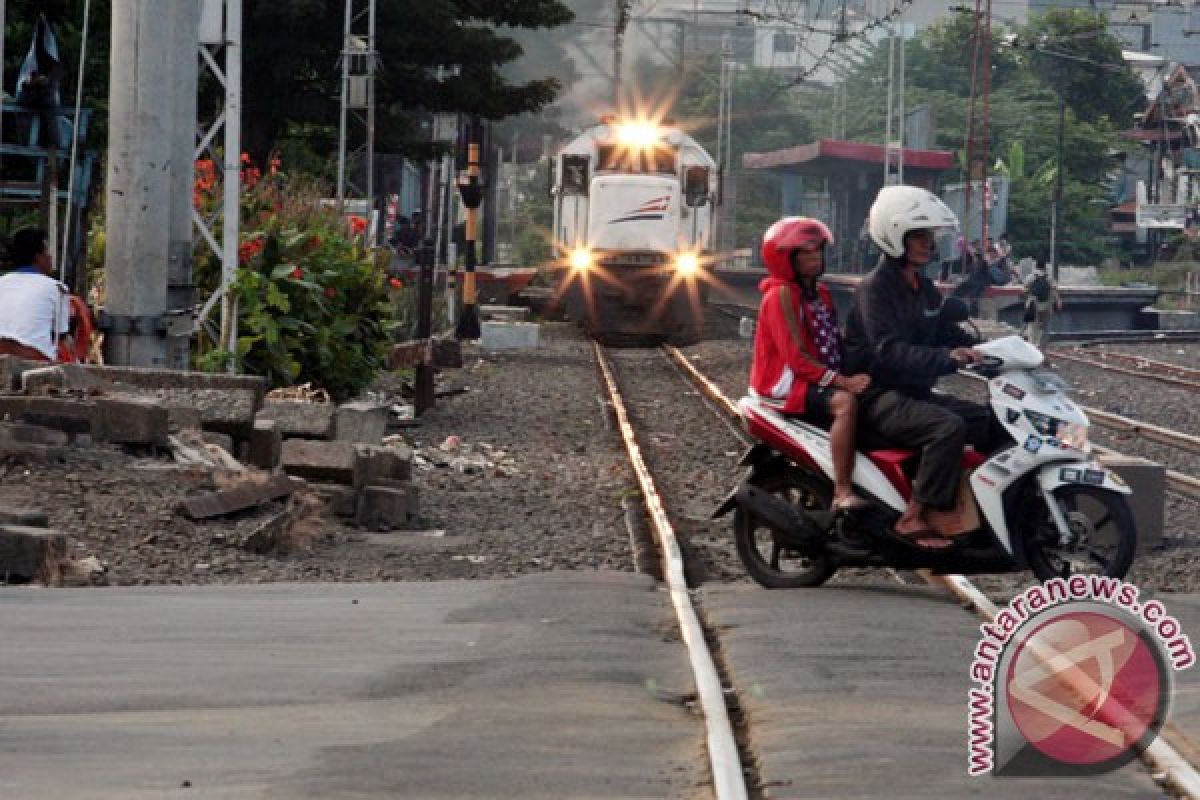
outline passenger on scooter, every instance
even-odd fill
[[[982,355],[971,347],[974,338],[939,314],[944,299],[922,269],[933,259],[935,230],[957,227],[957,218],[934,194],[909,185],[882,188],[869,213],[869,234],[883,252],[879,265],[860,282],[847,322],[846,341],[847,370],[869,372],[873,385],[861,398],[859,416],[863,423],[897,445],[921,450],[910,503],[892,530],[927,547],[943,546],[926,515],[930,511],[954,508],[958,494],[962,451],[967,442],[984,451],[990,438],[990,414],[987,407],[931,391],[939,377],[982,359]]]
[[[779,401],[782,412],[808,415],[816,424],[829,424],[831,452],[835,470],[833,508],[841,510],[865,505],[865,501],[854,492],[851,480],[855,456],[854,441],[858,403],[856,399],[871,383],[867,374],[850,374],[842,368],[844,353],[834,305],[827,289],[816,282],[825,269],[825,247],[833,241],[833,235],[821,221],[802,217],[788,217],[773,224],[764,235],[762,257],[770,276],[759,284],[763,294],[758,319],[750,381],[752,391],[763,397]]]

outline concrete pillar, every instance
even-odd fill
[[[202,0],[178,0],[164,5],[163,11],[171,17],[171,48],[174,54],[173,118],[171,152],[170,211],[168,246],[167,308],[190,320],[188,312],[194,304],[192,257],[193,251],[192,195],[194,177],[194,154],[196,143],[197,114],[199,25]],[[168,338],[168,366],[175,369],[188,368],[190,336],[185,334]],[[191,325],[182,325],[180,330],[186,330]]]
[[[168,250],[170,227],[171,155],[174,125],[174,65],[181,57],[173,51],[172,14],[165,13],[162,0],[113,0],[112,11],[108,158],[106,188],[106,318],[105,358],[112,365],[159,367],[166,366],[166,340],[160,328],[166,307]]]

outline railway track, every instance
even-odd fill
[[[669,591],[696,680],[698,696],[705,720],[707,749],[715,793],[718,800],[744,800],[748,795],[741,757],[726,701],[728,687],[722,681],[717,663],[707,643],[710,632],[705,631],[693,606],[686,580],[682,552],[651,472],[643,456],[612,366],[603,346],[594,344],[596,358],[621,437],[636,475],[662,561],[662,575]]]
[[[1130,354],[1104,352],[1091,357],[1057,348],[1048,353],[1054,358],[1077,363],[1115,373],[1160,382],[1195,392],[1200,392],[1200,371]]]
[[[1200,799],[1199,747],[1185,733],[1171,725],[1167,725],[1153,744],[1142,753],[1142,760],[1166,791],[1177,797]],[[996,604],[982,591],[961,575],[936,576],[926,570],[920,570],[916,573],[930,585],[946,590],[958,600],[964,609],[990,623],[995,621],[998,611]],[[740,414],[735,403],[710,379],[699,370],[676,348],[667,345],[663,348],[671,360],[693,384],[710,402],[710,408],[727,422],[734,419],[740,423]]]

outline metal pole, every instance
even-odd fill
[[[377,50],[376,49],[376,0],[369,0],[368,17],[367,94],[366,157],[366,212],[368,223],[374,210],[375,143],[376,115],[375,111]],[[369,244],[373,249],[379,237],[376,231],[376,238]]]
[[[222,266],[223,280],[232,282],[236,276],[240,227],[240,181],[242,64],[242,0],[226,0],[226,107],[224,169],[224,210],[222,245],[223,255]],[[229,363],[229,372],[237,372],[238,307],[235,294],[228,290],[222,299],[222,336],[220,347],[234,354]]]
[[[888,51],[888,84],[886,106],[883,177],[885,186],[892,183],[891,175],[892,161],[891,149],[892,145],[892,127],[894,111],[893,106],[895,71],[895,31],[889,24],[888,35],[889,46]]]
[[[416,335],[418,339],[429,339],[432,335],[432,308],[434,261],[434,251],[432,242],[428,239],[424,239],[416,254],[419,270],[417,299],[418,315]],[[434,366],[423,361],[415,368],[414,409],[417,416],[435,405]]]
[[[904,184],[904,154],[906,127],[905,96],[906,78],[905,74],[906,48],[906,32],[903,20],[903,11],[901,11],[901,34],[899,44],[899,64],[898,71],[899,79],[898,108],[898,123],[899,127],[898,136],[899,146],[897,154],[897,179],[899,184]]]
[[[182,0],[165,6],[165,12],[172,15],[171,46],[176,55],[173,59],[171,154],[171,189],[168,252],[167,309],[183,315],[194,305],[193,276],[193,213],[192,194],[194,179],[194,154],[196,146],[197,104],[199,66],[197,57],[185,55],[198,53],[199,44],[200,0]],[[168,343],[168,363],[171,368],[183,370],[188,368],[190,338],[187,334],[171,337]]]
[[[5,43],[6,21],[7,17],[6,10],[6,0],[0,0],[0,105],[2,105],[2,101],[4,94],[4,85],[5,71],[4,67],[5,47]],[[3,112],[0,108],[0,145],[3,141]],[[0,163],[0,180],[3,180],[3,174],[2,163]]]
[[[463,284],[463,308],[456,327],[456,334],[459,339],[478,339],[480,335],[480,323],[477,305],[475,270],[477,263],[477,251],[476,244],[479,207],[482,201],[482,194],[480,190],[481,168],[481,127],[478,118],[471,119],[467,149],[468,155],[467,160],[468,166],[464,182],[460,184],[463,202],[467,209],[465,229],[465,272]]]
[[[337,178],[337,208],[339,216],[344,215],[345,197],[348,111],[350,76],[350,42],[352,23],[353,0],[345,0],[344,29],[341,57],[342,65]]]
[[[1057,136],[1056,178],[1052,208],[1050,242],[1051,279],[1057,282],[1059,274],[1059,229],[1062,224],[1062,203],[1064,138],[1065,120],[1065,99],[1060,70],[1059,101],[1059,116]]]
[[[58,260],[60,281],[65,281],[66,264],[70,249],[70,241],[73,234],[72,227],[75,187],[75,169],[78,156],[78,148],[79,138],[78,134],[81,112],[87,50],[90,27],[90,0],[85,0],[76,88],[76,100],[74,106],[74,115],[72,119],[72,133],[68,164],[68,187],[62,246]],[[0,44],[0,75],[2,75],[3,49]],[[4,22],[0,18],[0,26]]]
[[[169,163],[172,107],[169,82],[162,79],[171,72],[170,61],[179,55],[170,51],[169,20],[155,0],[113,0],[112,9],[108,163],[106,187],[107,231],[106,262],[106,315],[110,323],[105,336],[106,363],[118,365],[161,367],[165,364],[165,340],[156,329],[166,307],[170,177],[163,167]]]

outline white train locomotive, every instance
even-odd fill
[[[562,295],[568,314],[600,340],[615,343],[642,343],[658,339],[687,344],[698,339],[703,331],[703,306],[712,272],[712,244],[718,195],[716,164],[702,146],[677,127],[640,120],[619,122],[607,119],[573,139],[558,155],[553,188],[553,237],[560,258]]]

